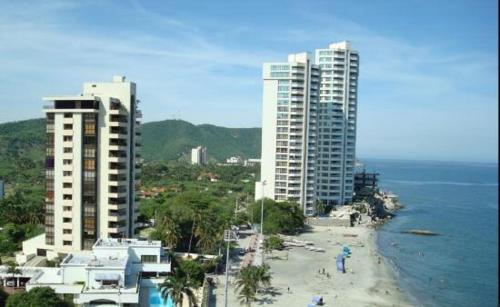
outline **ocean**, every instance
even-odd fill
[[[498,298],[498,165],[475,163],[385,160],[373,160],[367,159],[362,161],[366,170],[380,173],[379,187],[398,194],[400,201],[405,207],[399,211],[394,219],[380,228],[377,241],[379,251],[391,263],[400,287],[406,291],[415,306],[497,306]],[[441,236],[418,236],[401,232],[409,229],[424,229],[439,233]]]

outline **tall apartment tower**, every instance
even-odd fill
[[[43,100],[54,102],[44,108],[47,120],[45,241],[47,249],[63,253],[85,249],[90,249],[97,239],[106,237],[121,238],[134,236],[138,211],[137,187],[140,170],[139,159],[140,135],[139,128],[141,115],[136,97],[136,84],[125,80],[123,76],[114,76],[112,82],[85,82],[82,95],[44,97]]]
[[[192,148],[191,155],[191,164],[196,165],[206,165],[208,161],[207,152],[207,148],[202,146],[199,146],[195,148]]]
[[[263,68],[263,109],[261,171],[261,181],[256,182],[255,198],[267,197],[277,201],[290,200],[298,202],[303,208],[306,215],[314,215],[314,203],[318,200],[325,203],[340,204],[352,200],[355,153],[358,58],[357,52],[352,50],[348,42],[332,43],[327,49],[318,49],[313,56],[307,53],[290,54],[287,62],[275,63],[264,63]]]

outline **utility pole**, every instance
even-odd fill
[[[235,221],[237,217],[238,205],[238,197],[236,197],[236,201],[235,212]]]
[[[227,307],[228,305],[228,282],[229,262],[230,261],[229,254],[229,248],[230,242],[234,241],[236,240],[236,236],[233,230],[225,230],[224,233],[224,241],[227,242],[226,266],[225,283],[225,302],[224,306]]]
[[[261,206],[261,217],[260,234],[260,238],[259,242],[260,246],[262,261],[262,265],[264,262],[264,256],[262,248],[264,243],[263,240],[264,240],[263,235],[263,223],[264,205],[264,187],[266,184],[266,180],[262,181],[262,191]],[[262,242],[262,243],[260,242],[261,240]]]

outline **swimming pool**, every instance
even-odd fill
[[[170,307],[174,307],[174,303],[170,296],[168,297],[166,301],[162,298],[160,293],[156,287],[152,287],[148,289],[149,291],[149,306],[152,307],[164,307],[162,306]]]

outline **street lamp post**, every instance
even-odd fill
[[[231,230],[224,230],[224,241],[227,242],[226,266],[225,279],[225,302],[224,306],[227,307],[228,305],[228,282],[229,262],[229,245],[231,241],[235,241],[236,239],[236,234]]]
[[[264,261],[264,255],[262,249],[263,242],[264,238],[263,237],[263,226],[264,202],[264,187],[266,184],[267,183],[265,179],[263,182],[262,180],[262,187],[261,210],[261,214],[260,233],[260,238],[259,242],[261,249],[262,264]],[[262,242],[262,243],[260,242],[261,240]]]

